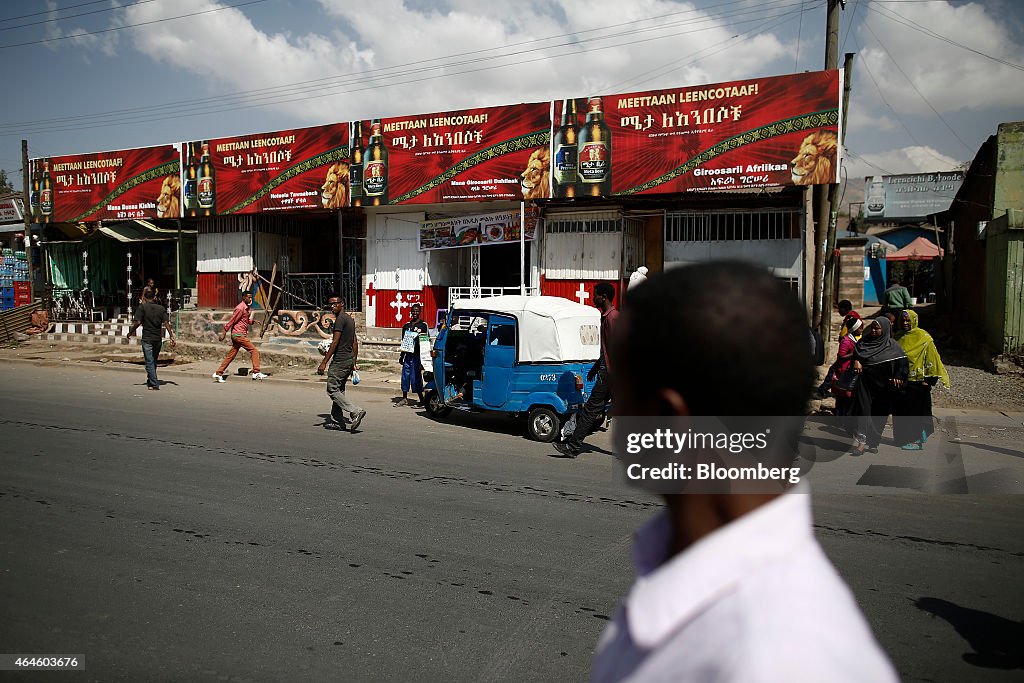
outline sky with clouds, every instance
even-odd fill
[[[825,0],[512,0],[496,3],[470,0],[150,0],[30,0],[0,3],[0,56],[6,57],[8,94],[0,119],[0,167],[20,183],[20,140],[28,139],[31,157],[99,151],[386,116],[693,85],[820,69],[824,66]],[[840,20],[840,53],[856,52],[844,167],[850,180],[876,174],[948,170],[971,158],[1000,122],[1024,120],[1024,3],[1018,0],[848,0]],[[859,195],[861,182],[853,181],[846,201]]]

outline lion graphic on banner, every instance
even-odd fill
[[[180,217],[180,180],[177,175],[169,175],[164,178],[157,201],[157,218],[176,218]]]
[[[347,202],[349,179],[349,164],[342,162],[336,162],[329,167],[322,188],[322,206],[327,209],[336,209],[343,208]]]
[[[829,184],[835,182],[835,167],[838,149],[838,140],[834,131],[822,130],[811,133],[804,138],[797,155],[790,163],[792,180],[797,185]]]

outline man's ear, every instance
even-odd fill
[[[690,415],[687,403],[683,397],[676,390],[668,388],[662,388],[659,393],[659,398],[664,410],[664,415],[671,416],[688,416]]]

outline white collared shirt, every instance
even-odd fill
[[[637,578],[600,640],[593,661],[591,681],[700,681],[775,682],[897,682],[898,676],[878,644],[850,592],[824,554],[813,535],[808,487],[802,485],[706,536],[677,556],[668,557],[672,523],[664,512],[638,530],[633,551]]]

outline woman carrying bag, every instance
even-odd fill
[[[895,407],[893,422],[894,440],[905,450],[922,450],[929,435],[934,432],[931,396],[932,387],[941,380],[948,390],[950,383],[949,377],[931,335],[919,327],[918,313],[906,309],[900,314],[896,339],[908,357],[909,373],[905,391]]]
[[[887,318],[879,317],[866,324],[865,331],[855,350],[852,368],[860,376],[853,391],[850,415],[857,417],[855,439],[850,454],[858,456],[868,452],[876,453],[886,421],[901,395],[907,380],[909,369],[907,357],[903,349],[891,335],[891,325]]]

